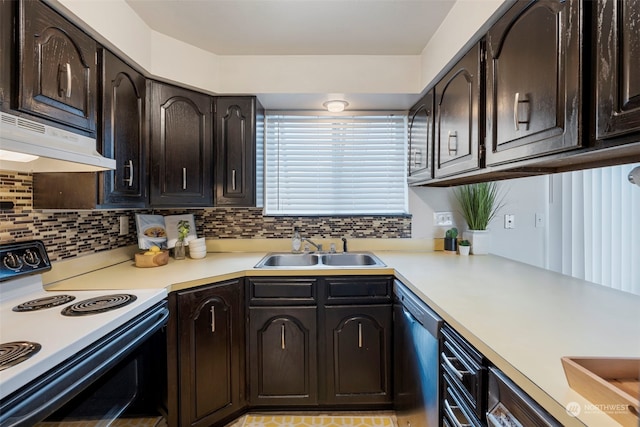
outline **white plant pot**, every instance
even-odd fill
[[[460,245],[458,246],[459,254],[463,256],[468,256],[470,253],[471,246],[463,246]]]
[[[488,254],[490,247],[490,234],[488,230],[468,230],[463,232],[463,239],[469,240],[471,244],[471,254],[476,255]]]

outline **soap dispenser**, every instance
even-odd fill
[[[292,239],[292,253],[296,253],[300,252],[302,241],[297,227],[294,227],[294,231]]]

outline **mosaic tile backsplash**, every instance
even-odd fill
[[[43,240],[51,260],[55,261],[80,255],[123,247],[137,243],[135,232],[135,213],[151,213],[151,210],[50,211],[34,210],[32,206],[32,174],[0,171],[0,200],[14,202],[14,209],[0,211],[0,244],[37,239]],[[211,239],[250,238],[290,238],[294,226],[298,227],[303,235],[312,238],[411,238],[411,216],[283,217],[263,216],[261,208],[206,208],[208,209],[154,210],[155,214],[167,215],[189,213],[194,214],[198,235]],[[122,214],[128,217],[130,234],[119,237],[119,218]]]

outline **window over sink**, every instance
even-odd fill
[[[404,214],[408,213],[406,174],[406,140],[407,118],[405,113],[377,114],[339,116],[313,115],[301,113],[291,114],[274,113],[265,115],[265,215],[339,215]]]

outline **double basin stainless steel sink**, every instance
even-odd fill
[[[381,260],[371,253],[365,252],[349,252],[347,253],[303,253],[299,254],[291,253],[268,253],[254,268],[277,268],[281,269],[298,268],[316,268],[339,267],[343,268],[348,267],[387,267]]]

